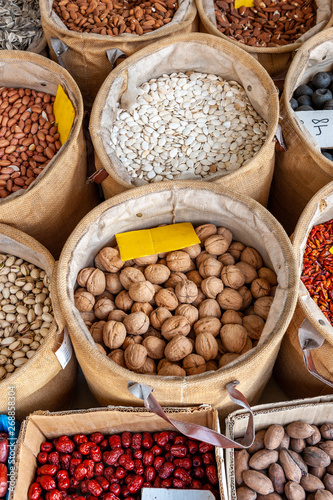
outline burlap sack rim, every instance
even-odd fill
[[[310,150],[315,160],[316,161],[320,162],[320,168],[332,176],[333,170],[332,161],[327,158],[310,142],[306,138],[302,131],[299,127],[295,119],[294,114],[289,102],[295,89],[295,79],[298,74],[300,69],[307,61],[309,56],[309,52],[324,42],[329,38],[333,39],[333,28],[319,33],[302,44],[302,50],[296,53],[290,66],[285,79],[283,93],[281,97],[281,103],[284,107],[284,111],[290,123],[291,127],[304,147]]]
[[[154,375],[153,379],[155,388],[168,384],[173,386],[183,380],[187,383],[191,383],[192,387],[207,380],[217,383],[221,373],[228,371],[231,380],[237,377],[238,368],[243,366],[249,358],[260,361],[267,351],[279,343],[292,317],[297,301],[299,280],[297,276],[296,263],[293,250],[289,239],[280,224],[267,209],[250,197],[239,194],[234,194],[231,190],[214,183],[203,185],[201,181],[193,181],[182,180],[178,181],[167,181],[146,186],[138,187],[128,190],[105,201],[95,208],[84,217],[71,234],[63,248],[59,261],[57,276],[57,293],[62,297],[61,306],[65,321],[71,335],[73,330],[80,333],[72,339],[75,350],[77,343],[83,345],[89,353],[94,353],[101,367],[106,364],[113,363],[113,372],[134,382],[146,384],[152,379],[151,375],[138,374],[120,366],[99,352],[84,336],[72,315],[68,297],[70,293],[66,283],[66,270],[70,259],[81,234],[106,210],[127,200],[153,192],[169,190],[179,190],[189,188],[197,190],[219,193],[225,196],[242,202],[257,214],[261,214],[265,217],[265,221],[275,233],[280,233],[280,240],[283,245],[289,265],[289,279],[290,287],[285,307],[272,333],[263,344],[244,354],[241,360],[237,359],[228,365],[215,371],[187,377],[166,377]]]
[[[275,47],[254,47],[241,43],[236,40],[232,40],[228,37],[219,31],[211,22],[207,16],[202,4],[202,0],[195,0],[197,8],[199,15],[200,21],[204,26],[206,30],[218,37],[224,39],[250,53],[254,53],[263,54],[267,53],[270,54],[277,54],[291,52],[295,50],[301,46],[306,42],[301,43],[295,42],[291,44],[283,46]],[[330,28],[333,24],[333,12],[330,19],[326,25],[323,30]]]
[[[303,257],[299,251],[301,242],[304,240],[305,236],[309,231],[309,224],[320,203],[321,198],[325,198],[325,196],[332,193],[333,187],[333,180],[316,193],[307,204],[300,217],[295,229],[292,242],[297,264]],[[299,289],[299,300],[298,302],[303,312],[318,332],[332,345],[332,337],[327,335],[326,329],[322,326],[304,303],[302,299],[301,291]]]
[[[36,251],[36,252],[44,254],[52,270],[52,276],[50,276],[51,281],[55,279],[54,267],[55,261],[50,252],[40,243],[36,239],[21,231],[6,224],[0,223],[0,234],[4,235]],[[49,348],[50,344],[54,343],[55,336],[59,333],[59,327],[64,325],[57,325],[56,321],[53,319],[49,333],[33,358],[29,359],[26,363],[17,370],[7,379],[2,380],[0,383],[0,390],[4,390],[5,386],[15,385],[15,381],[20,378],[40,359],[44,356],[44,352]],[[60,314],[59,304],[57,300],[55,286],[53,286],[54,290],[50,292],[53,308],[59,309]],[[61,317],[56,310],[57,318]],[[13,250],[13,254],[15,255],[15,250]],[[0,252],[1,250],[1,243],[0,245]]]
[[[267,153],[275,136],[278,124],[279,117],[278,108],[278,92],[271,78],[261,64],[244,51],[234,45],[228,40],[216,39],[214,35],[199,33],[193,33],[189,34],[175,36],[171,40],[167,39],[162,40],[144,48],[133,54],[120,63],[109,75],[102,84],[95,99],[91,113],[89,128],[93,145],[101,163],[107,172],[115,178],[117,183],[125,189],[133,187],[121,178],[106,152],[98,130],[102,113],[108,92],[111,84],[132,62],[144,57],[165,47],[176,43],[197,42],[202,44],[209,45],[222,51],[231,52],[235,52],[235,58],[245,64],[251,65],[254,69],[261,81],[269,91],[269,96],[272,100],[276,98],[276,106],[272,106],[272,119],[265,142],[256,155],[249,160],[245,165],[227,175],[228,180],[236,180],[243,176],[253,168],[253,164],[264,160]],[[215,179],[214,180],[221,181],[221,179]],[[150,183],[145,184],[147,187]]]
[[[58,153],[53,158],[48,165],[45,174],[39,180],[37,178],[33,187],[21,195],[11,199],[10,196],[0,200],[0,208],[5,205],[10,204],[14,211],[20,208],[22,196],[26,201],[29,198],[36,198],[41,190],[43,190],[46,184],[53,184],[52,176],[56,175],[56,166],[73,141],[75,141],[80,134],[84,111],[82,96],[78,86],[73,78],[68,71],[53,61],[45,57],[33,52],[9,50],[0,50],[0,62],[8,60],[11,61],[16,60],[29,61],[45,68],[59,75],[62,80],[65,81],[77,101],[75,103],[77,112],[73,124],[72,129],[66,142]],[[14,208],[16,204],[18,207]]]
[[[170,35],[176,31],[181,30],[193,22],[197,14],[197,8],[194,0],[190,6],[186,18],[176,26],[166,27],[161,33],[158,29],[147,35],[143,38],[138,35],[137,37],[129,35],[115,36],[96,34],[98,33],[81,33],[62,28],[63,27],[58,26],[48,14],[45,2],[40,1],[40,10],[42,25],[46,23],[54,29],[64,37],[71,37],[74,39],[80,40],[83,42],[87,41],[96,43],[107,40],[114,45],[116,43],[125,43],[145,41],[153,41],[156,39]]]
[[[45,36],[44,33],[42,33],[41,38],[35,43],[34,39],[33,41],[26,50],[28,52],[36,53],[37,54],[41,54],[41,53],[47,46],[47,41]]]

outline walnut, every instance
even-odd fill
[[[221,327],[221,323],[219,319],[215,317],[204,317],[200,319],[193,325],[193,328],[196,336],[200,334],[201,333],[205,333],[207,332],[211,334],[215,337],[219,334]]]
[[[254,304],[254,312],[265,320],[267,319],[271,305],[272,305],[274,299],[275,298],[266,296],[267,297],[262,297],[256,300]]]
[[[163,376],[177,376],[182,377],[186,376],[186,371],[178,365],[170,363],[172,364],[166,365],[158,371],[158,375]]]
[[[106,320],[108,317],[110,312],[116,309],[114,302],[110,300],[105,298],[101,298],[95,303],[94,310],[96,317],[101,320]]]
[[[155,289],[153,285],[153,284],[148,281],[143,281],[145,282],[139,282],[131,284],[128,290],[129,295],[133,301],[140,302],[150,302],[153,298],[155,294]]]
[[[200,265],[207,259],[217,257],[210,254],[206,251],[202,251],[200,255],[196,258],[196,265],[199,270]]]
[[[216,340],[212,334],[207,332],[199,333],[196,338],[195,343],[195,349],[196,353],[202,356],[206,361],[212,360],[217,357],[218,351],[218,345]]]
[[[195,283],[191,281],[186,279],[178,283],[175,288],[175,293],[180,303],[191,303],[197,298],[198,294],[198,288]]]
[[[167,340],[171,339],[177,335],[187,336],[191,329],[191,326],[189,322],[185,317],[181,316],[173,316],[170,318],[165,320],[161,328],[161,332],[163,337]]]
[[[94,323],[97,319],[93,310],[89,311],[81,311],[80,314],[81,317],[85,323],[87,322]]]
[[[233,241],[230,245],[228,251],[234,258],[236,262],[237,261],[241,258],[240,257],[242,252],[245,248],[245,245],[242,243],[237,241]]]
[[[200,275],[199,271],[197,270],[193,270],[186,273],[186,278],[189,280],[194,282],[198,288],[199,288],[203,280],[203,279]]]
[[[86,282],[86,287],[88,292],[92,293],[95,297],[103,293],[105,289],[106,285],[106,279],[104,274],[101,270],[97,269],[94,269],[94,270],[89,276]]]
[[[221,235],[216,234],[207,238],[204,243],[205,250],[209,253],[215,255],[220,255],[224,254],[228,250],[230,243]]]
[[[92,337],[95,342],[99,342],[99,343],[103,342],[103,330],[105,323],[105,321],[99,321],[91,325],[89,330]]]
[[[105,274],[106,280],[106,290],[110,292],[110,293],[117,294],[122,290],[123,290],[123,287],[121,283],[119,278],[120,274],[120,272],[115,272],[117,273],[107,273]]]
[[[193,346],[191,340],[182,335],[177,335],[171,339],[168,343],[165,348],[165,356],[169,361],[174,362],[178,361],[184,358],[193,351]]]
[[[196,244],[191,246],[183,248],[182,251],[183,251],[189,254],[190,258],[193,259],[197,258],[200,254],[202,250],[200,244]]]
[[[225,310],[233,310],[237,311],[241,309],[243,303],[243,299],[239,292],[233,289],[229,288],[226,287],[217,297],[217,301],[221,308]]]
[[[156,305],[159,307],[163,307],[171,311],[176,309],[179,304],[177,297],[172,289],[162,289],[157,292],[155,296]]]
[[[251,337],[247,336],[245,345],[241,351],[240,354],[243,354],[247,352],[253,348],[252,343]]]
[[[237,359],[240,355],[241,354],[231,353],[227,353],[223,355],[222,356],[219,361],[219,368],[221,368],[227,365]]]
[[[199,318],[208,317],[215,317],[220,318],[221,316],[221,310],[219,305],[217,301],[213,299],[206,299],[200,303],[198,310],[199,312]]]
[[[217,234],[223,236],[227,241],[229,245],[231,244],[233,237],[232,232],[228,229],[222,226],[217,228]]]
[[[222,266],[233,265],[235,264],[235,260],[233,256],[228,252],[224,254],[223,254],[218,257],[218,260],[224,265]]]
[[[202,289],[198,289],[198,295],[194,302],[193,300],[192,306],[198,307],[205,299],[206,301],[206,296],[204,294],[201,290]]]
[[[124,290],[123,290],[116,296],[115,301],[115,306],[119,309],[123,310],[124,311],[130,311],[131,308],[134,302],[129,295],[128,291]]]
[[[264,279],[268,281],[268,283],[272,286],[276,286],[278,282],[277,281],[277,276],[275,272],[270,269],[265,267],[261,267],[258,271],[258,273],[259,277]]]
[[[135,263],[134,259],[130,259],[132,260],[126,260],[124,263],[124,267],[132,267],[136,264]]]
[[[246,329],[249,337],[252,339],[257,340],[260,338],[262,332],[265,325],[265,322],[263,318],[257,315],[253,314],[246,316],[243,319],[243,325]]]
[[[192,305],[188,304],[182,304],[177,307],[177,308],[175,312],[175,315],[184,316],[189,322],[191,326],[198,320],[199,314],[198,309]]]
[[[168,360],[165,358],[161,358],[163,359],[159,360],[157,367],[157,371],[159,372],[163,367],[168,366],[173,364]]]
[[[235,289],[237,289],[243,286],[245,281],[245,277],[244,276],[240,269],[239,269],[234,265],[230,265],[232,266],[227,266],[223,267],[221,274],[221,278],[225,286]]]
[[[96,341],[96,346],[98,351],[102,354],[105,355],[107,355],[107,352],[104,346],[101,344],[97,342]]]
[[[156,307],[156,303],[155,298],[156,293],[163,288],[161,285],[156,284],[152,284],[155,293],[153,297],[149,302],[153,307]]]
[[[255,314],[253,305],[251,305],[251,306],[247,308],[244,312],[244,315],[247,315],[245,316]]]
[[[241,352],[245,345],[247,336],[247,331],[243,326],[236,324],[228,324],[221,327],[220,335],[222,342],[224,346],[228,352],[239,353]]]
[[[78,274],[77,278],[77,282],[80,287],[86,287],[86,284],[89,277],[96,269],[97,268],[91,267],[86,267],[88,268],[83,268]]]
[[[103,340],[105,345],[111,349],[115,349],[120,348],[124,341],[126,337],[126,331],[125,327],[123,323],[112,320],[107,322],[106,322],[103,328]]]
[[[113,320],[117,321],[122,322],[123,320],[127,315],[124,311],[119,309],[115,309],[109,313],[108,320]]]
[[[179,251],[174,251],[169,253],[166,258],[167,264],[167,265],[171,271],[175,271],[186,272],[190,267],[191,263],[191,259],[189,255],[185,252],[178,250]]]
[[[138,335],[127,335],[122,345],[122,349],[125,350],[129,345],[134,344],[142,344],[143,340],[142,336]]]
[[[233,310],[226,310],[223,314],[221,320],[222,325],[229,324],[238,324],[242,325],[242,319],[240,315],[237,311]]]
[[[270,295],[271,291],[271,287],[269,283],[266,279],[262,278],[257,278],[252,282],[251,287],[251,292],[253,296],[255,299],[269,295]]]
[[[215,371],[218,369],[218,366],[216,362],[217,361],[211,360],[206,363],[206,372]]]
[[[112,247],[106,247],[102,249],[98,253],[95,258],[95,263],[96,267],[103,271],[112,272],[117,272],[123,267],[124,263],[121,259],[120,255],[118,250]]]
[[[125,363],[127,367],[131,370],[137,370],[143,366],[146,360],[147,356],[147,350],[143,345],[139,344],[132,344],[125,348],[124,357]]]
[[[201,289],[208,299],[209,298],[216,299],[216,296],[222,291],[224,287],[223,283],[221,279],[215,276],[211,276],[209,277],[204,279],[201,284]]]
[[[242,286],[237,290],[238,292],[242,297],[242,305],[241,310],[244,310],[248,308],[252,302],[253,297],[252,296],[251,292],[246,286]]]
[[[190,354],[184,358],[183,361],[183,368],[185,369],[186,373],[188,376],[202,373],[206,371],[206,363],[205,359],[201,356],[197,354]]]
[[[156,373],[156,365],[155,361],[148,356],[147,356],[146,360],[143,365],[138,369],[134,371],[137,373],[144,374],[148,374],[155,375]]]
[[[149,255],[151,256],[147,256],[134,259],[134,262],[140,266],[147,266],[151,264],[156,264],[158,260],[158,255]]]
[[[269,294],[273,297],[275,297],[276,292],[277,290],[277,286],[273,286],[272,288],[271,286],[271,294]]]
[[[237,262],[236,266],[242,273],[244,277],[246,285],[247,284],[249,284],[253,282],[258,276],[256,269],[254,267],[247,263],[242,261],[238,261],[240,262]]]
[[[151,325],[158,330],[160,330],[165,320],[173,316],[172,315],[172,314],[169,309],[168,309],[164,307],[159,307],[154,310],[151,313],[149,317]]]
[[[120,272],[119,279],[123,287],[127,290],[128,290],[131,284],[139,282],[143,282],[146,281],[143,273],[137,269],[132,267],[126,267]]]
[[[199,268],[199,272],[200,274],[204,279],[210,276],[220,277],[223,266],[222,263],[213,257],[210,257],[205,260],[200,264]]]
[[[167,266],[166,258],[161,258],[158,260],[158,264],[162,265]],[[168,253],[167,251],[166,254]]]
[[[138,312],[142,312],[149,316],[153,310],[153,306],[148,302],[136,302],[132,305],[131,312],[131,313]]]
[[[99,295],[95,297],[96,302],[97,302],[102,299],[108,299],[114,302],[114,294],[113,294],[106,290],[104,290],[104,292]]]
[[[251,265],[257,270],[261,268],[263,264],[263,261],[261,256],[259,252],[255,249],[251,247],[246,247],[242,252],[240,258],[240,260],[247,263]]]
[[[162,359],[164,356],[164,350],[166,345],[166,341],[160,338],[158,338],[154,336],[149,336],[144,339],[142,343],[146,348],[147,350],[148,356],[153,359]]]
[[[195,230],[195,231],[198,237],[203,244],[207,238],[217,233],[217,228],[214,224],[210,224],[208,223],[198,226]]]
[[[116,349],[112,351],[108,354],[108,356],[109,358],[120,366],[124,368],[126,368],[125,362],[124,359],[124,351],[121,349]]]
[[[149,317],[141,311],[135,312],[128,315],[123,321],[124,326],[127,332],[128,333],[134,335],[142,335],[148,330],[150,322],[149,321]]]
[[[153,264],[148,266],[147,266],[144,272],[145,278],[152,283],[156,284],[160,284],[165,283],[168,279],[170,275],[170,270],[167,266],[160,264]]]
[[[173,272],[175,273],[171,273],[169,278],[165,284],[165,287],[168,288],[175,288],[176,285],[180,282],[187,279],[187,275],[181,272]]]
[[[74,294],[74,302],[75,306],[78,310],[82,312],[87,311],[91,311],[93,308],[95,303],[95,299],[93,295],[87,291],[77,290]]]

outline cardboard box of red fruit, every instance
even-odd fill
[[[18,442],[16,464],[17,478],[15,488],[11,495],[9,500],[21,500],[29,498],[28,493],[31,484],[35,481],[37,467],[41,465],[37,460],[41,444],[46,441],[52,442],[52,440],[63,435],[73,438],[76,434],[84,434],[88,436],[94,433],[99,432],[105,435],[121,434],[126,431],[133,433],[139,433],[148,432],[152,434],[164,431],[176,431],[173,426],[155,414],[144,408],[118,407],[103,408],[62,412],[36,412],[32,414],[23,422]],[[219,424],[217,411],[206,405],[198,408],[164,408],[167,417],[182,422],[194,423],[214,430],[219,432]],[[215,453],[218,477],[218,484],[213,487],[219,491],[222,500],[225,479],[223,459],[223,454],[221,448],[215,448]],[[39,498],[54,498],[43,492]],[[127,498],[139,498],[140,492],[137,492]],[[91,492],[78,497],[88,499]],[[97,497],[103,498],[104,492]]]

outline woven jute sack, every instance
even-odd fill
[[[303,35],[294,43],[282,46],[272,47],[256,47],[245,44],[226,36],[217,29],[213,0],[196,0],[196,3],[200,21],[200,32],[209,33],[226,40],[243,49],[259,61],[272,77],[277,77],[282,76],[289,66],[295,54],[306,40],[322,30],[331,27],[333,23],[332,6],[330,0],[317,0],[317,4],[318,8],[316,25]]]
[[[296,303],[298,284],[295,273],[295,263],[291,245],[284,230],[272,215],[256,201],[241,195],[236,195],[214,183],[207,184],[197,181],[168,181],[127,191],[102,203],[81,221],[69,238],[60,257],[57,275],[57,287],[61,300],[62,311],[72,339],[77,358],[92,393],[102,405],[115,404],[139,406],[138,400],[130,395],[127,390],[128,381],[146,384],[155,387],[154,395],[162,406],[209,404],[226,414],[233,407],[224,385],[236,379],[240,382],[240,390],[251,404],[258,400],[271,374],[273,365],[284,333],[292,316]],[[206,222],[228,227],[233,233],[234,239],[256,248],[261,253],[266,264],[274,269],[278,276],[279,285],[264,329],[258,345],[227,366],[216,371],[185,377],[168,377],[137,374],[120,366],[98,351],[89,331],[74,304],[74,290],[78,273],[82,268],[93,265],[94,257],[101,248],[115,241],[114,235],[118,233],[186,221],[196,226]]]
[[[288,234],[292,233],[301,214],[306,205],[315,193],[332,180],[332,162],[321,154],[319,147],[292,110],[289,102],[295,89],[300,85],[308,82],[316,72],[330,70],[333,62],[333,29],[323,31],[305,43],[298,51],[288,71],[284,86],[284,90],[280,102],[280,124],[282,129],[284,140],[287,150],[276,153],[276,161],[269,202],[269,208],[285,228]]]
[[[333,327],[310,296],[304,285],[300,280],[299,297],[294,316],[288,328],[281,347],[274,370],[277,378],[284,391],[291,397],[309,397],[321,394],[331,393],[333,384]],[[310,201],[304,210],[297,224],[292,240],[298,268],[298,276],[302,275],[303,255],[308,236],[313,226],[329,220],[333,217],[333,181],[317,193]],[[307,362],[310,372],[306,368],[305,361]],[[309,355],[312,359],[314,365],[313,367]]]
[[[123,34],[119,36],[112,36],[93,33],[82,33],[69,30],[64,24],[56,13],[52,9],[53,0],[40,0],[40,8],[42,24],[49,48],[51,58],[66,67],[77,83],[82,93],[85,104],[91,106],[101,85],[112,69],[119,57],[127,57],[141,49],[164,38],[169,38],[181,33],[189,33],[197,30],[197,12],[194,0],[179,0],[179,7],[170,23],[152,32],[142,35],[130,34]]]
[[[74,106],[76,114],[71,132],[66,142],[50,162],[45,169],[29,187],[26,191],[21,190],[5,198],[0,200],[0,222],[13,226],[31,235],[44,245],[57,258],[65,241],[79,220],[98,203],[97,193],[94,186],[86,183],[87,175],[86,152],[82,126],[83,114],[83,106],[81,94],[75,82],[68,72],[55,63],[46,58],[34,53],[23,51],[0,51],[1,81],[1,86],[30,88],[55,95],[60,83]]]
[[[265,206],[267,202],[274,168],[275,148],[274,137],[276,132],[278,119],[278,102],[277,91],[270,77],[260,64],[243,51],[227,42],[209,35],[195,33],[161,41],[144,49],[119,65],[107,78],[101,88],[94,103],[89,126],[95,150],[95,161],[96,169],[104,168],[108,176],[102,183],[103,191],[106,199],[132,187],[148,183],[130,177],[114,150],[109,139],[110,131],[116,115],[116,107],[118,100],[125,109],[135,100],[137,87],[152,78],[179,71],[193,71],[216,74],[227,80],[236,81],[243,86],[251,103],[255,109],[268,123],[267,137],[264,144],[257,154],[236,171],[224,176],[213,176],[211,180],[235,191],[252,197]]]
[[[8,392],[14,390],[15,394],[15,418],[20,421],[33,411],[40,409],[64,409],[70,401],[75,384],[77,364],[74,353],[68,357],[69,361],[63,369],[55,353],[62,345],[65,338],[65,323],[59,305],[55,284],[55,261],[47,249],[33,238],[18,230],[4,224],[0,224],[0,253],[10,254],[23,259],[45,270],[51,281],[50,294],[53,309],[54,319],[44,341],[33,356],[22,366],[18,368],[9,376],[0,382],[0,413],[8,413]]]

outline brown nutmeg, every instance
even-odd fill
[[[147,350],[148,356],[153,359],[162,359],[164,356],[164,352],[166,344],[166,341],[160,338],[158,338],[154,336],[149,336],[144,339],[142,343],[146,348]]]
[[[254,312],[265,320],[267,320],[268,315],[272,304],[274,299],[273,297],[266,296],[264,297],[258,298],[254,304]]]
[[[123,323],[127,333],[134,335],[142,335],[148,330],[150,322],[149,321],[149,317],[141,311],[139,311],[130,314],[124,318]]]
[[[149,316],[153,310],[153,306],[148,302],[134,302],[131,308],[131,313],[138,312],[142,312]]]
[[[193,325],[194,332],[197,337],[200,333],[209,333],[213,335],[213,337],[216,337],[219,333],[222,325],[219,319],[215,317],[204,317],[200,319]]]
[[[251,287],[251,292],[253,296],[255,299],[266,296],[270,295],[271,291],[271,287],[268,281],[263,278],[257,278],[252,282]]]
[[[141,266],[145,267],[152,264],[156,264],[158,260],[158,255],[154,255],[156,254],[148,256],[147,256],[134,259],[135,264],[139,265],[137,266]]]
[[[169,278],[166,282],[164,286],[167,288],[175,288],[176,285],[180,282],[187,279],[187,275],[181,272],[173,272],[175,273],[171,273]]]
[[[158,330],[160,330],[165,320],[173,316],[172,315],[172,314],[169,309],[168,309],[164,307],[159,307],[152,311],[149,317],[152,327]]]
[[[221,262],[219,262],[216,258],[212,257],[209,257],[202,262],[199,267],[199,272],[201,276],[205,279],[211,276],[220,277],[223,266]]]
[[[252,315],[244,316],[243,321],[243,326],[245,327],[250,338],[256,340],[260,338],[262,332],[265,325],[265,322],[263,318],[257,315],[253,314]]]
[[[108,354],[108,356],[109,358],[120,366],[124,368],[126,368],[124,357],[124,351],[121,349],[116,349],[112,351]]]
[[[242,297],[238,291],[231,288],[226,287],[217,297],[217,301],[220,307],[225,310],[233,310],[237,311],[241,309],[242,307],[243,302],[243,298]]]
[[[103,330],[105,323],[105,321],[99,321],[97,322],[92,324],[92,325],[89,330],[92,337],[94,341],[99,343],[103,342]]]
[[[173,316],[165,320],[161,328],[161,332],[163,337],[167,340],[171,339],[177,335],[187,336],[191,329],[191,326],[189,322],[185,317],[181,316]]]
[[[236,267],[243,273],[246,285],[247,284],[249,284],[253,282],[258,276],[256,269],[252,266],[246,262],[241,261],[236,263]]]
[[[95,303],[94,310],[96,317],[101,320],[106,320],[111,312],[116,309],[115,303],[111,300],[106,298],[101,298]]]
[[[180,251],[174,251],[169,253],[166,258],[167,265],[171,271],[178,272],[176,271],[184,272],[188,271],[191,265],[191,259],[187,252],[178,250]]]
[[[206,251],[211,254],[216,255],[221,255],[227,252],[230,243],[224,238],[224,236],[217,234],[210,236],[206,239],[205,238],[204,246]]]
[[[127,267],[123,269],[122,269],[119,275],[119,279],[124,289],[128,290],[131,284],[139,282],[143,282],[145,281],[145,277],[143,273],[139,270],[133,267]]]
[[[191,340],[186,337],[182,335],[177,335],[171,339],[168,343],[165,348],[165,356],[169,361],[174,362],[180,361],[193,351],[193,346]]]
[[[193,270],[186,273],[186,275],[187,279],[195,283],[198,288],[200,287],[203,280],[198,270]]]
[[[201,302],[201,303],[198,308],[199,314],[199,318],[208,317],[215,317],[220,318],[221,316],[221,310],[217,301],[213,299],[206,299]]]
[[[95,256],[95,266],[103,271],[112,272],[116,272],[120,270],[124,266],[124,262],[121,260],[120,255],[118,250],[112,247],[106,247],[101,249],[99,253]]]
[[[230,265],[234,265],[235,263],[235,258],[228,252],[226,252],[226,253],[219,256],[218,259],[223,265],[224,266]]]
[[[262,257],[261,256],[259,252],[255,249],[251,247],[246,247],[242,252],[240,258],[240,260],[249,264],[255,268],[257,270],[262,267],[263,263]]]
[[[183,361],[183,368],[185,369],[186,373],[188,376],[203,373],[206,371],[206,363],[205,359],[201,356],[197,354],[190,354],[184,358]]]
[[[240,355],[241,354],[231,353],[227,353],[222,355],[219,361],[219,368],[221,368],[227,365],[238,358]]]
[[[223,291],[224,285],[221,279],[215,276],[211,276],[209,277],[204,279],[201,284],[201,289],[208,299],[209,298],[216,299],[217,295]]]
[[[222,325],[229,324],[238,324],[242,325],[242,319],[240,315],[237,311],[233,310],[226,310],[223,314],[221,318],[221,321]]]
[[[106,283],[106,290],[113,294],[117,294],[123,290],[123,287],[120,281],[120,272],[115,272],[117,273],[105,273]]]
[[[228,352],[239,353],[241,352],[245,345],[247,336],[247,331],[243,326],[236,324],[228,324],[221,327],[220,335],[222,342],[224,346]]]
[[[243,300],[241,309],[242,311],[248,308],[252,302],[253,297],[252,296],[251,292],[246,286],[242,286],[237,290],[240,295],[242,296],[242,300]]]
[[[168,279],[170,275],[170,269],[165,265],[160,264],[156,263],[158,264],[152,264],[146,267],[144,273],[145,278],[152,283],[156,284],[160,284],[165,283]]]
[[[95,299],[93,295],[87,291],[77,290],[74,294],[74,302],[75,306],[78,310],[83,312],[87,311],[91,311],[93,308],[95,303]]]
[[[186,303],[190,304],[190,303],[194,302],[198,295],[198,288],[195,283],[191,281],[186,279],[178,283],[175,288],[175,293],[180,303]]]
[[[125,348],[124,357],[125,363],[127,368],[131,370],[136,370],[143,366],[146,360],[147,356],[147,350],[143,345],[139,344],[132,344]]]
[[[88,268],[83,268],[78,274],[77,278],[77,282],[80,287],[84,287],[85,289],[87,281],[91,273],[92,274],[95,270],[97,268],[91,267],[86,267]]]
[[[115,306],[119,309],[120,309],[124,311],[130,311],[131,308],[134,302],[134,301],[129,295],[128,291],[124,290],[122,290],[115,298]]]
[[[242,243],[237,241],[233,241],[230,245],[228,251],[234,258],[236,262],[239,260],[242,252],[245,249],[245,245]]]
[[[164,366],[158,371],[158,375],[163,376],[177,376],[182,377],[186,376],[186,371],[181,367],[175,364],[171,363]]]
[[[156,305],[159,307],[163,307],[171,311],[176,309],[179,304],[177,297],[172,289],[166,288],[168,289],[162,289],[157,292],[155,296]]]
[[[235,289],[238,289],[243,286],[245,282],[245,278],[241,270],[235,265],[229,265],[231,266],[227,266],[223,267],[221,274],[221,278],[225,286]]]
[[[112,320],[107,322],[106,322],[103,328],[103,340],[105,345],[111,349],[115,349],[120,348],[124,341],[126,337],[126,330],[123,323]]]
[[[155,289],[153,285],[153,284],[148,281],[143,281],[145,282],[140,282],[134,283],[129,286],[128,293],[131,299],[136,302],[150,302],[153,298],[155,294]]]
[[[271,286],[275,286],[278,284],[277,280],[277,276],[275,272],[270,269],[265,267],[261,267],[258,271],[258,276],[261,278],[265,279]]]
[[[208,223],[198,226],[195,230],[195,231],[197,235],[201,242],[202,243],[206,242],[205,241],[208,237],[217,233],[217,227],[213,224]]]
[[[182,247],[182,251],[187,252],[191,259],[196,259],[200,254],[202,250],[200,244],[196,244],[191,246],[183,248]]]
[[[207,332],[197,334],[195,341],[195,347],[196,353],[202,356],[206,361],[212,360],[217,357],[218,351],[218,344],[216,340],[212,334]]]
[[[111,311],[108,316],[108,321],[113,320],[121,322],[123,322],[123,319],[127,316],[127,312],[126,314],[125,311],[118,309],[114,309],[116,310]]]

